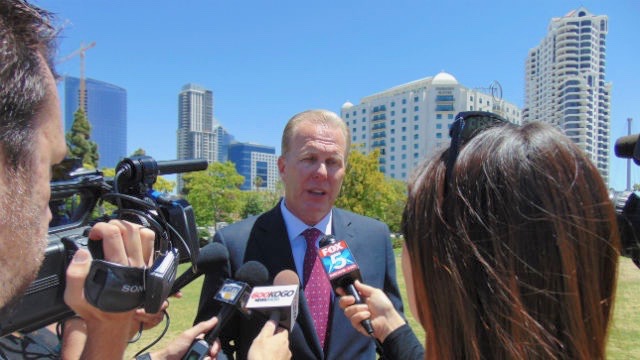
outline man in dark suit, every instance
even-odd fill
[[[302,289],[297,320],[289,338],[291,352],[294,359],[374,359],[376,355],[374,340],[358,333],[341,311],[324,273],[322,279],[316,276],[315,258],[319,240],[323,234],[332,234],[337,239],[346,241],[359,266],[364,283],[383,289],[401,314],[402,304],[396,280],[395,262],[387,225],[382,222],[333,207],[345,175],[350,138],[346,124],[337,114],[324,110],[309,110],[291,117],[285,128],[282,139],[282,154],[278,160],[279,172],[285,187],[285,197],[273,209],[261,215],[247,219],[224,228],[216,233],[214,240],[228,246],[230,257],[228,267],[222,271],[206,273],[196,322],[214,316],[221,308],[213,298],[225,277],[231,277],[244,262],[255,260],[265,265],[272,278],[282,270],[291,269],[299,275]],[[251,342],[261,328],[264,320],[256,317],[248,319],[238,315],[224,329],[220,337],[225,356],[245,359]]]

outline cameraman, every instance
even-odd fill
[[[48,225],[52,217],[49,207],[51,167],[61,161],[67,153],[52,61],[55,48],[56,31],[50,21],[53,15],[22,0],[0,0],[0,269],[0,309],[20,298],[27,287],[36,277],[43,260],[47,241]],[[63,341],[64,358],[117,359],[123,356],[130,333],[130,327],[139,326],[141,319],[136,310],[120,313],[103,312],[87,303],[84,294],[84,281],[88,274],[92,259],[88,250],[78,250],[67,270],[65,301],[82,320],[73,322],[73,328]],[[103,239],[104,260],[132,267],[150,266],[152,262],[154,235],[152,231],[124,221],[113,220],[108,223],[100,223],[94,226],[89,235],[90,240]],[[252,350],[262,355],[288,357],[288,332],[276,332],[276,324],[269,322],[254,342]],[[180,358],[185,354],[194,338],[203,335],[215,326],[217,319],[211,318],[184,332],[170,343],[166,349],[150,354],[153,359]],[[215,344],[210,350],[209,356],[215,357],[218,348]]]

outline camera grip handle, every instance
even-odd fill
[[[145,291],[145,283],[146,269],[142,268],[128,267],[102,260],[93,260],[91,266],[89,274],[85,282],[85,295],[89,303],[102,310],[108,312],[123,312],[135,309],[144,303]]]

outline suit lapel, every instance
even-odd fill
[[[269,269],[271,279],[281,271],[287,269],[297,272],[294,262],[288,235],[279,204],[271,210],[260,216],[256,221],[249,238],[245,251],[244,263],[251,260],[259,261]],[[298,347],[306,344],[318,359],[323,359],[324,355],[309,311],[304,293],[301,291],[299,299],[299,311],[295,326],[290,336],[291,343],[296,343]]]

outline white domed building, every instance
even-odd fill
[[[501,115],[510,121],[519,124],[521,120],[521,110],[517,105],[501,99],[501,91],[497,83],[491,87],[473,89],[462,86],[453,75],[443,71],[436,75],[408,83],[365,97],[356,105],[348,101],[341,106],[341,116],[350,130],[352,143],[363,144],[366,152],[380,149],[380,170],[389,177],[406,181],[413,170],[419,163],[439,149],[449,145],[449,128],[457,113],[463,111],[490,111]]]

